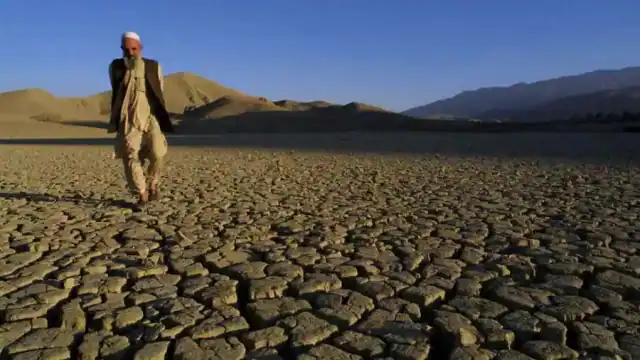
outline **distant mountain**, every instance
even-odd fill
[[[586,94],[606,90],[612,90],[636,86],[640,86],[640,67],[629,67],[617,70],[599,70],[582,74],[567,76],[530,83],[520,83],[507,87],[491,87],[462,92],[450,98],[441,100],[425,105],[406,110],[402,114],[418,117],[426,117],[445,114],[455,116],[480,117],[480,115],[491,110],[499,109],[520,110],[537,106],[567,97]]]
[[[521,122],[565,120],[575,116],[583,116],[587,114],[609,114],[611,113],[620,114],[624,112],[635,113],[640,113],[640,86],[634,86],[620,89],[600,91],[582,95],[571,96],[552,101],[536,106],[524,109],[498,109],[485,112],[478,116],[483,119],[490,119]]]

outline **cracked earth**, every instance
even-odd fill
[[[127,197],[120,163],[110,159],[111,148],[104,146],[0,146],[0,350],[2,359],[302,359],[542,359],[640,359],[640,167],[637,162],[589,163],[562,159],[414,154],[346,154],[229,148],[224,149],[171,147],[162,199],[139,212],[120,202]]]

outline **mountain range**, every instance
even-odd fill
[[[580,115],[590,112],[609,112],[638,111],[638,87],[640,87],[640,67],[630,67],[617,70],[599,70],[577,75],[566,76],[529,83],[520,83],[505,87],[490,87],[469,91],[463,91],[455,96],[406,110],[403,114],[420,118],[437,116],[462,117],[485,120],[536,121],[544,121],[567,118],[575,114]]]

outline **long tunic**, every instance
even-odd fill
[[[140,193],[146,190],[147,179],[153,183],[158,183],[163,167],[163,159],[168,149],[166,139],[160,128],[158,121],[151,111],[151,107],[146,93],[145,68],[145,62],[140,60],[133,66],[127,62],[127,70],[122,84],[124,95],[121,111],[121,121],[118,127],[113,157],[123,160],[128,187],[135,193]],[[145,176],[141,163],[141,159],[149,159],[148,179]],[[158,64],[158,74],[161,90],[163,90],[163,80],[161,68]],[[110,66],[110,77],[113,72]]]

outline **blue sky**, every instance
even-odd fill
[[[342,102],[359,101],[400,110],[450,96],[464,90],[530,81],[606,68],[610,69],[640,65],[640,0],[325,0],[189,0],[182,3],[174,0],[84,1],[7,0],[0,2],[0,41],[4,44],[0,64],[0,91],[31,87],[44,88],[59,96],[88,95],[108,88],[107,67],[112,59],[120,56],[119,37],[123,31],[137,31],[142,37],[146,56],[161,61],[166,73],[181,71],[193,72],[247,93],[272,99],[323,100]]]

